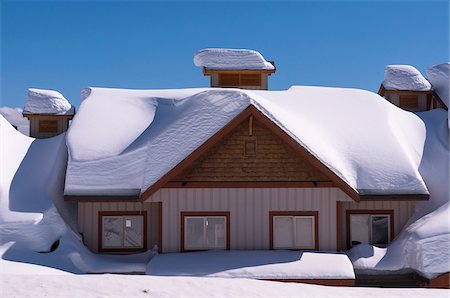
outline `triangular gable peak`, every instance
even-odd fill
[[[224,127],[150,187],[141,195],[141,200],[144,201],[161,188],[169,187],[258,187],[282,187],[338,187],[354,200],[359,202],[360,196],[356,191],[277,125],[255,107],[251,105],[232,120]],[[277,144],[277,148],[282,150],[281,154],[286,154],[283,160],[295,162],[291,171],[286,171],[277,178],[274,173],[262,177],[261,172],[257,173],[254,176],[236,172],[234,177],[231,175],[205,178],[207,173],[206,166],[207,162],[217,162],[221,153],[225,150],[221,145],[230,144],[240,137],[247,139],[247,144],[244,139],[244,147],[234,154],[246,154],[250,155],[254,154],[253,150],[258,148],[257,138],[255,144],[251,141],[256,139],[254,133],[269,135],[276,138],[269,145]],[[232,161],[228,166],[228,170],[237,161]],[[299,173],[294,173],[296,169],[304,169]],[[267,152],[262,152],[263,157],[271,153]],[[248,171],[255,170],[250,167],[246,167]],[[243,136],[245,129],[247,136]],[[275,170],[280,170],[277,166]],[[263,168],[262,171],[268,170]]]

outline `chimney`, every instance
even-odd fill
[[[62,94],[56,91],[40,89],[30,88],[28,94],[23,112],[23,117],[29,118],[30,124],[30,129],[29,136],[36,138],[47,138],[55,136],[67,131],[69,124],[75,113],[75,108],[66,100]]]
[[[194,63],[196,66],[203,67],[203,74],[210,77],[210,86],[222,88],[236,88],[260,90],[268,90],[268,77],[277,70],[273,61],[266,61],[262,55],[258,52],[253,50],[239,49],[207,48],[197,52],[194,57]]]

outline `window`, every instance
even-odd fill
[[[146,250],[146,212],[99,212],[100,237],[99,246],[99,251],[141,251]]]
[[[42,133],[57,133],[58,131],[58,125],[57,120],[39,120],[39,132]]]
[[[235,73],[219,73],[218,76],[219,86],[224,87],[250,86],[261,86],[261,74]]]
[[[244,155],[244,156],[248,157],[252,157],[256,156],[256,139],[252,139],[248,140],[245,140]]]
[[[349,247],[362,243],[380,246],[386,246],[393,238],[393,210],[370,211],[370,213],[363,213],[366,211],[361,211],[347,210],[347,222],[349,235],[348,236]]]
[[[399,103],[401,108],[411,111],[418,111],[419,109],[418,100],[418,96],[416,95],[400,95],[399,98]]]
[[[281,211],[279,212],[270,212],[271,238],[271,249],[318,249],[318,211],[288,212]]]
[[[229,249],[229,212],[181,212],[181,251],[192,250],[228,249]]]

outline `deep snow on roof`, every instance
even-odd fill
[[[138,189],[143,192],[173,168],[247,107],[252,104],[327,166],[350,186],[361,194],[429,194],[425,184],[418,171],[425,139],[425,128],[423,122],[415,115],[397,108],[371,92],[353,89],[315,87],[294,87],[284,91],[249,91],[234,89],[126,90],[91,88],[82,104],[67,134],[69,156],[65,188],[65,195],[114,195]]]
[[[426,71],[430,82],[431,82],[433,89],[439,96],[446,105],[449,108],[450,96],[450,62],[447,62],[429,67]]]
[[[25,106],[23,110],[23,114],[53,114],[60,115],[65,114],[70,115],[74,114],[74,108],[61,93],[53,90],[47,90],[41,89],[29,88]]]
[[[265,60],[263,56],[257,51],[254,50],[240,49],[208,48],[197,51],[194,57],[194,64],[199,67],[205,67],[209,69],[238,70],[247,69],[254,70],[252,69],[261,70],[273,70],[274,66]]]
[[[425,78],[417,69],[412,66],[408,65],[387,65],[385,69],[384,78],[382,83],[386,90],[405,90],[422,91],[426,91],[431,90],[431,85]]]

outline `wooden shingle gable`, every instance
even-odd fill
[[[312,181],[265,181],[270,184],[264,187],[286,187],[291,183],[293,187],[298,187],[303,183],[309,183],[305,186],[315,187],[338,187],[342,190],[354,200],[359,201],[360,197],[357,191],[350,186],[319,160],[310,152],[289,135],[254,106],[251,105],[242,112],[188,156],[170,171],[163,176],[155,183],[142,193],[141,200],[144,201],[161,188],[166,187],[171,187],[171,183],[175,182],[186,174],[197,162],[197,165],[203,161],[207,152],[214,148],[214,146],[225,140],[232,132],[251,116],[260,125],[269,131],[279,139],[286,147],[290,148],[290,151],[314,170],[314,174],[319,176],[313,177]],[[228,184],[223,184],[222,187],[231,187],[240,183],[244,183],[243,187],[250,187],[247,181],[242,181],[233,185],[231,180]],[[225,181],[219,181],[214,185],[218,188]],[[182,186],[182,180],[178,186]]]

